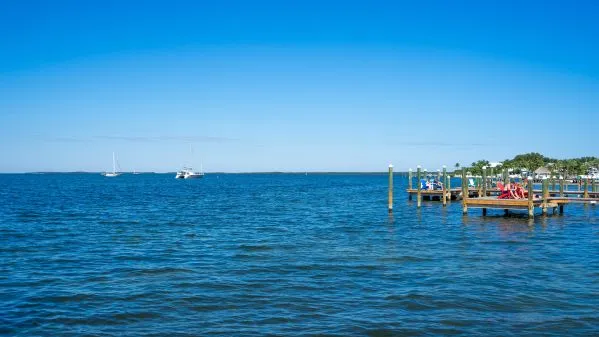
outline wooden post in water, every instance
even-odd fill
[[[482,167],[482,171],[483,189],[483,197],[486,197],[487,195],[487,178],[486,171],[487,167],[485,166]]]
[[[529,218],[534,218],[534,205],[533,200],[534,196],[533,191],[533,184],[531,180],[529,180],[528,185],[528,214]]]
[[[408,172],[408,189],[411,190],[413,189],[413,173],[411,167]],[[411,201],[413,198],[412,194],[410,191],[408,194],[408,199]]]
[[[583,197],[585,198],[589,198],[588,187],[589,178],[587,177],[584,182],[584,190]]]
[[[389,183],[388,190],[388,212],[392,214],[393,208],[393,166],[391,163],[388,168],[388,179]]]
[[[560,176],[560,197],[563,197],[564,195],[564,176]]]
[[[463,210],[463,214],[467,214],[467,209],[468,211],[467,205],[468,193],[468,184],[466,181],[466,172],[465,168],[462,168],[462,198]]]
[[[548,184],[547,177],[544,177],[542,181],[542,191],[543,199],[542,214],[545,215],[547,214],[547,208],[549,193],[548,188]]]
[[[509,176],[507,168],[506,167],[503,171],[503,179],[504,185],[507,185],[509,182]]]
[[[442,199],[443,205],[445,208],[447,201],[447,197],[446,192],[447,194],[446,185],[447,176],[446,173],[446,167],[447,166],[443,165],[443,171],[442,190],[442,194],[443,192]],[[440,179],[439,179],[440,181],[442,180]]]
[[[421,206],[421,167],[419,164],[417,167],[417,207],[420,208]]]
[[[556,184],[555,177],[553,174],[551,179],[552,183],[552,191],[555,192],[556,190]]]
[[[449,194],[449,201],[451,201],[452,194],[451,193],[451,177],[449,174],[447,177],[447,190]]]
[[[592,190],[593,192],[597,192],[597,187],[596,185],[597,181],[594,177],[593,180],[593,185]]]

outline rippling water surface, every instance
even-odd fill
[[[395,214],[389,218],[386,208],[387,184],[385,175],[208,175],[202,180],[178,181],[171,175],[141,174],[109,178],[88,174],[49,174],[41,175],[0,175],[0,334],[27,336],[120,335],[369,335],[373,336],[455,334],[508,335],[598,335],[599,327],[599,206],[567,205],[564,215],[538,216],[531,222],[523,214],[504,217],[502,211],[490,211],[486,219],[475,209],[465,218],[457,201],[444,208],[437,202],[425,202],[419,211],[403,192],[406,182],[396,176]]]

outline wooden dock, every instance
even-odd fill
[[[527,209],[529,218],[534,218],[534,211],[536,207],[540,208],[542,207],[543,212],[545,215],[548,205],[548,196],[546,193],[543,198],[535,198],[532,184],[528,184],[528,198],[524,199],[499,199],[496,197],[492,197],[482,196],[484,197],[471,198],[467,195],[464,195],[462,200],[463,212],[466,216],[468,212],[468,208],[482,208],[483,217],[485,216],[488,208],[493,208],[504,209],[505,214],[507,215],[510,209]],[[465,181],[465,175],[463,178],[463,188],[466,188]],[[563,207],[561,207],[559,211],[563,211]]]
[[[548,191],[550,197],[560,197],[560,194],[563,194],[563,197],[575,197],[583,200],[590,199],[587,201],[598,200],[599,202],[599,192],[587,191],[585,198],[585,191],[580,191],[563,191],[563,193],[559,191]],[[421,195],[423,200],[436,201],[440,201],[443,194],[443,190],[421,190]],[[447,190],[448,194],[448,200],[460,200],[462,197],[462,189],[458,187]],[[471,188],[468,189],[469,197],[481,197],[484,193],[478,188]],[[498,196],[501,194],[501,190],[494,188],[489,188],[486,192],[486,196]],[[408,188],[406,191],[410,200],[418,194],[418,190]],[[540,195],[544,192],[541,190],[533,190],[534,194]]]
[[[503,209],[507,215],[510,210],[527,210],[530,218],[534,217],[535,209],[540,208],[545,215],[550,208],[555,213],[559,207],[559,212],[563,213],[565,205],[572,203],[589,203],[595,205],[599,200],[599,193],[595,180],[591,181],[590,187],[588,179],[584,184],[584,188],[576,190],[567,190],[563,179],[556,187],[555,180],[551,180],[552,186],[549,190],[549,179],[543,179],[540,190],[533,190],[534,183],[527,184],[528,197],[524,199],[500,199],[496,197],[502,194],[502,190],[492,186],[494,181],[487,179],[485,166],[483,169],[482,183],[475,179],[475,187],[468,186],[468,181],[464,170],[462,170],[462,187],[452,188],[445,166],[442,173],[438,169],[436,181],[441,182],[442,189],[424,189],[414,188],[412,179],[416,177],[416,186],[420,187],[422,169],[418,165],[416,175],[414,177],[411,168],[408,173],[408,187],[406,191],[410,201],[415,195],[419,209],[423,200],[434,201],[442,201],[444,207],[451,200],[462,200],[463,214],[468,214],[468,208],[481,208],[484,216],[488,209]],[[390,166],[389,175],[389,213],[393,210],[392,177],[392,166]],[[506,170],[504,172],[504,181],[509,181]]]
[[[443,195],[444,191],[447,193],[448,200],[458,200],[461,193],[461,188],[453,188],[455,189],[447,190],[420,190],[420,194],[423,200],[428,200],[430,201],[435,200],[442,201],[441,199]],[[409,200],[413,200],[413,196],[418,196],[418,189],[407,189],[408,196]]]
[[[463,201],[463,213],[466,214],[469,208],[482,208],[483,215],[486,215],[488,208],[503,209],[507,215],[509,209],[525,210],[529,210],[529,217],[534,212],[534,208],[543,208],[543,200],[539,198],[531,200],[525,199],[498,199],[495,197],[478,197],[476,198],[465,198]],[[556,203],[555,207],[557,207]]]
[[[487,214],[487,208],[496,208],[503,209],[507,215],[510,209],[527,209],[529,218],[534,218],[535,208],[540,208],[543,214],[547,214],[548,209],[553,209],[554,214],[559,206],[559,213],[563,215],[564,205],[571,203],[589,203],[596,204],[598,193],[586,190],[582,191],[549,191],[546,180],[542,185],[542,189],[538,191],[533,190],[533,184],[528,184],[528,198],[524,199],[499,199],[495,197],[481,197],[473,198],[466,196],[462,199],[463,209],[463,214],[467,214],[468,208],[482,208],[483,216]],[[567,197],[562,195],[577,195],[577,197]]]

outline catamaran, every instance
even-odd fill
[[[202,166],[199,172],[198,171],[194,171],[191,167],[187,166],[184,166],[181,170],[177,172],[175,178],[178,179],[192,179],[203,178],[204,174]],[[190,146],[190,154],[192,154],[193,153],[191,143]]]
[[[184,168],[176,173],[176,179],[192,179],[203,178],[204,174],[202,170],[198,172],[199,171],[195,171],[190,167],[184,167]]]
[[[113,153],[113,171],[111,172],[105,172],[102,174],[106,177],[115,177],[122,174],[116,171],[116,159],[114,151]]]

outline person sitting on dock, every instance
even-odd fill
[[[515,193],[515,189],[516,189],[514,184],[510,182],[509,182],[504,185],[501,185],[502,189],[502,194],[497,198],[500,199],[520,199],[520,197]],[[497,185],[500,186],[500,184]]]
[[[498,199],[508,199],[509,197],[509,191],[506,190],[504,185],[500,182],[498,180],[497,184],[497,188],[501,191],[501,193],[498,197]]]
[[[527,194],[528,194],[522,186],[523,185],[517,184],[515,186],[514,194],[516,197],[516,199],[522,199],[527,198]]]
[[[429,188],[429,184],[426,179],[421,179],[420,184],[421,184],[420,189],[423,190],[428,190]]]

